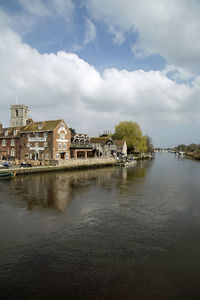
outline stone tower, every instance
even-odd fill
[[[10,127],[20,127],[25,126],[27,125],[28,115],[29,110],[28,107],[22,104],[23,105],[11,105],[10,110]]]

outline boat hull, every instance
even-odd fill
[[[0,172],[0,180],[6,179],[10,179],[15,175],[13,173],[5,172]]]

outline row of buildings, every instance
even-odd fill
[[[63,160],[72,158],[76,159],[79,158],[106,157],[117,156],[121,154],[127,156],[127,150],[126,141],[118,140],[114,140],[110,138],[104,138],[94,137],[90,138],[87,134],[72,133],[63,119],[37,122],[33,122],[33,120],[29,118],[29,110],[27,106],[23,105],[11,105],[10,110],[10,127],[6,128],[0,122],[0,159],[4,160],[42,160],[46,161],[53,160]]]

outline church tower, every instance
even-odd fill
[[[22,127],[27,125],[28,115],[29,110],[28,107],[22,104],[23,105],[11,105],[10,110],[10,127]]]

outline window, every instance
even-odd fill
[[[42,124],[38,124],[38,129],[42,129]]]
[[[32,154],[30,154],[30,159],[32,159]]]
[[[7,154],[9,154],[9,149],[8,147]]]
[[[44,147],[48,147],[48,143],[46,142],[44,142]]]
[[[61,133],[63,134],[60,134],[60,139],[65,139],[65,134]]]
[[[62,150],[62,144],[60,143],[58,143],[58,150]]]
[[[30,133],[28,133],[27,136],[27,138],[30,138]]]
[[[30,147],[30,143],[28,141],[27,145],[28,149]]]
[[[16,117],[18,117],[18,110],[16,108]]]
[[[65,143],[63,143],[63,150],[66,150],[67,148],[67,144]]]
[[[63,124],[62,122],[60,127],[62,128],[65,128],[64,122]]]
[[[44,134],[44,137],[48,137],[48,133],[46,131]]]
[[[2,140],[2,146],[4,146],[5,148],[6,144],[6,140]]]
[[[8,134],[8,130],[5,131],[5,136],[9,135]]]
[[[81,139],[80,142],[81,145],[84,145],[84,139]]]
[[[45,155],[45,159],[48,160],[49,158],[49,153],[46,153]]]
[[[13,138],[11,141],[11,146],[15,146],[15,140]]]
[[[13,133],[15,135],[17,135],[17,130],[14,130]]]
[[[60,157],[60,155],[58,154],[56,154],[56,159],[59,159]]]
[[[11,156],[15,156],[15,150],[13,148],[11,151]]]
[[[44,159],[44,153],[42,153],[41,156],[42,159]]]
[[[39,137],[39,133],[36,133],[36,137]]]
[[[35,147],[38,147],[38,143],[35,143]]]

